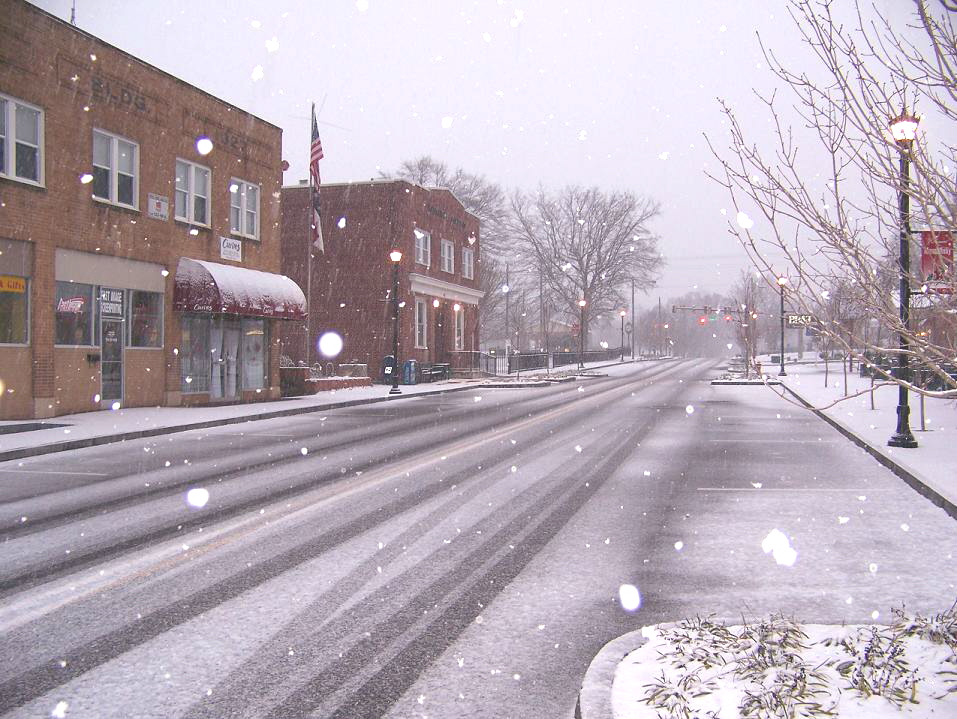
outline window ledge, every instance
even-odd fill
[[[18,185],[25,187],[44,191],[47,189],[44,183],[40,182],[36,182],[28,179],[8,175],[4,174],[0,174],[0,180],[16,183]]]
[[[91,195],[91,199],[98,205],[108,209],[115,209],[132,213],[141,214],[138,207],[114,202],[113,201]]]

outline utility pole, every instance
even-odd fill
[[[631,322],[632,330],[630,334],[631,344],[631,355],[633,361],[635,358],[635,336],[637,332],[638,325],[635,313],[635,282],[632,277],[631,284]]]
[[[658,299],[657,320],[656,330],[658,331],[656,337],[658,346],[657,351],[658,357],[661,357],[663,353],[663,336],[661,324],[661,299],[659,295]]]

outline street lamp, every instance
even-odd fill
[[[909,196],[909,156],[919,122],[919,117],[909,114],[905,109],[900,116],[891,121],[890,130],[900,152],[900,187],[899,200],[900,222],[899,263],[899,310],[900,314],[899,353],[895,376],[899,385],[899,398],[897,410],[897,430],[888,442],[889,447],[916,448],[918,444],[909,427],[909,398],[906,383],[910,381],[909,354],[909,315],[910,293],[909,285],[910,255]]]
[[[586,300],[582,299],[577,302],[580,308],[580,326],[579,330],[580,338],[579,369],[584,370],[583,354],[584,352],[585,312]]]
[[[621,340],[620,344],[621,350],[621,362],[624,363],[624,320],[627,313],[623,310],[619,312],[621,320]]]
[[[398,295],[399,287],[399,264],[402,258],[402,252],[397,249],[393,249],[390,253],[389,257],[393,264],[393,284],[392,299],[393,321],[393,357],[394,361],[392,383],[392,387],[389,392],[390,395],[395,394],[401,394],[399,387],[399,362],[398,353],[399,311]]]
[[[788,281],[787,277],[783,275],[778,277],[776,281],[780,289],[780,368],[778,376],[787,376],[785,369],[785,361],[784,357],[785,347],[784,335],[785,327],[784,302],[784,289]]]

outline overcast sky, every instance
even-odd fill
[[[662,236],[661,250],[668,264],[658,288],[637,300],[643,306],[695,289],[725,292],[748,261],[726,229],[728,196],[703,174],[713,160],[702,135],[722,143],[727,136],[716,98],[729,99],[761,137],[769,121],[754,101],[751,88],[767,90],[774,86],[755,37],[757,31],[786,61],[808,62],[783,3],[767,0],[687,0],[678,3],[623,0],[556,2],[549,0],[228,0],[76,0],[78,27],[282,128],[287,185],[307,176],[310,102],[317,102],[325,158],[321,166],[323,182],[362,181],[424,153],[513,189],[577,184],[632,191],[659,199],[663,213],[652,229]],[[71,0],[34,0],[41,8],[69,21]],[[881,0],[878,6],[908,10],[908,0]]]

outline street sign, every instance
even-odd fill
[[[786,315],[786,320],[788,327],[809,327],[815,323],[815,319],[813,315],[807,314],[798,314],[790,313]]]

